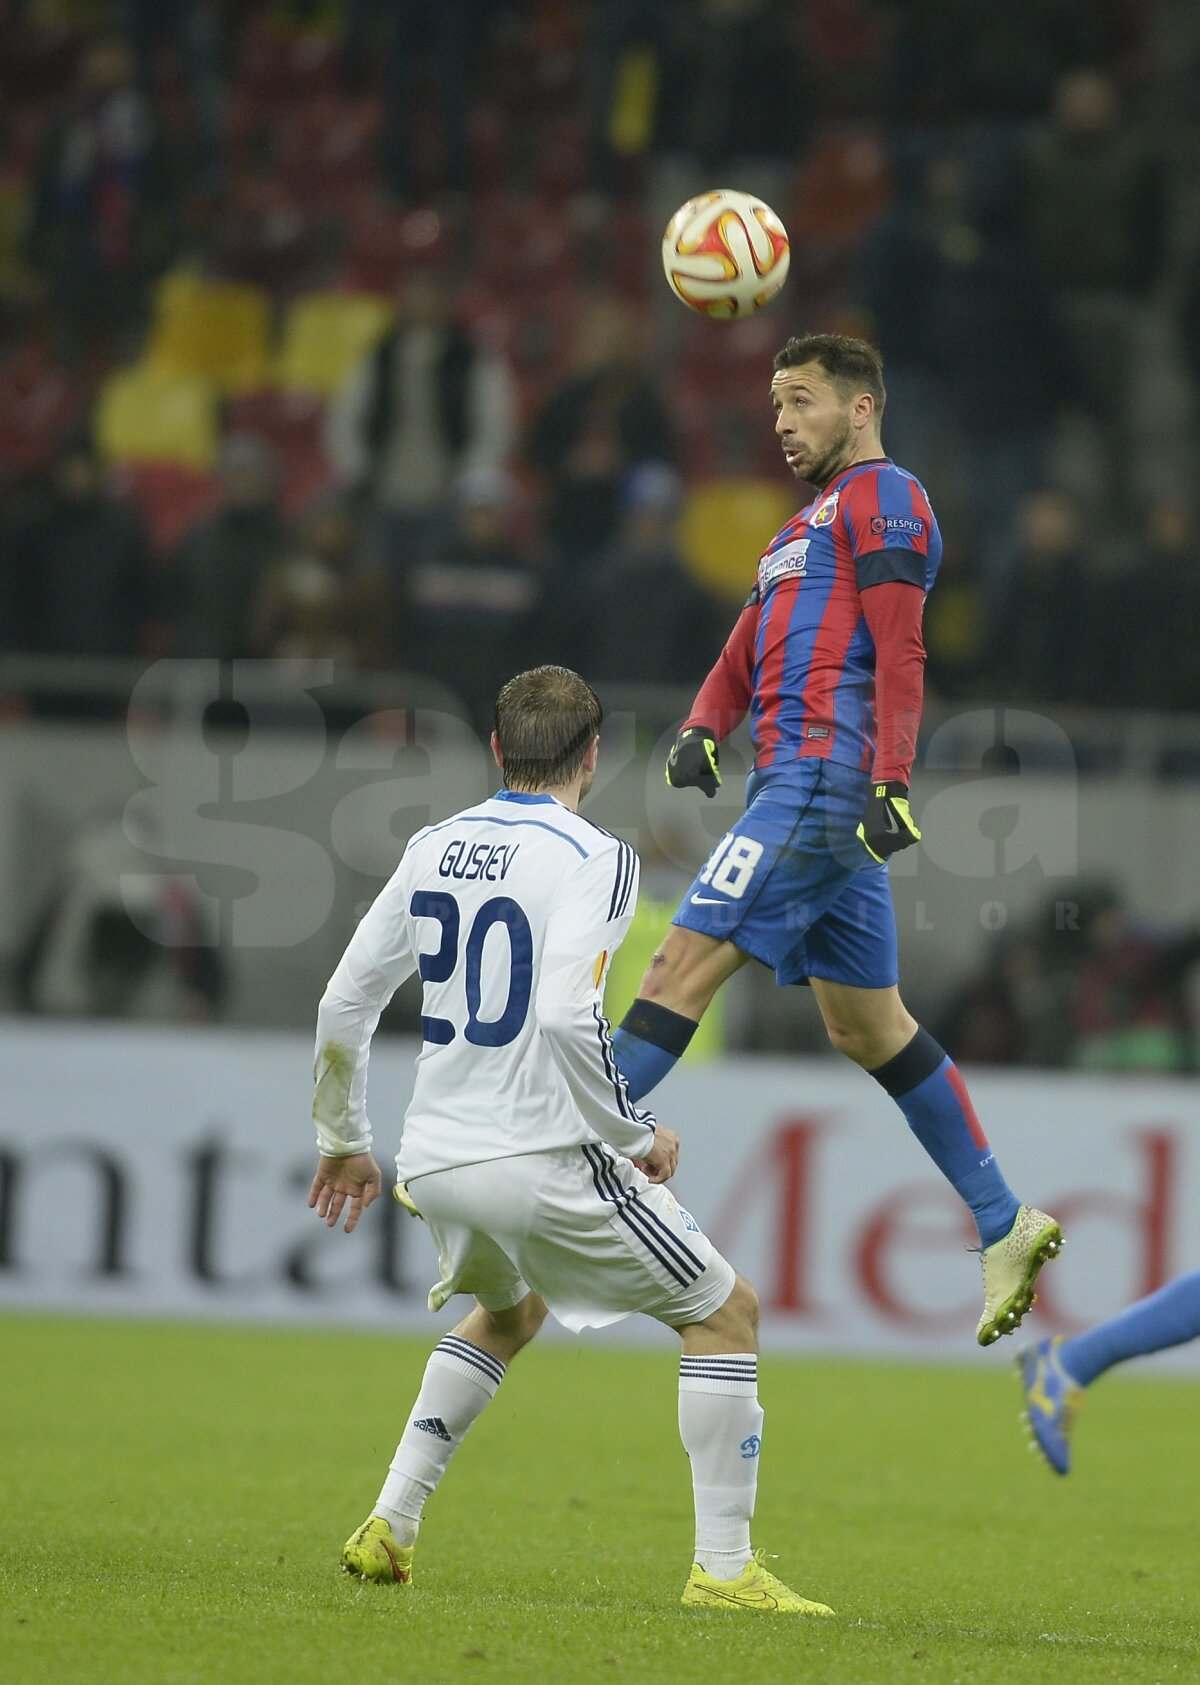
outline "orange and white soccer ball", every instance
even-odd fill
[[[786,279],[790,261],[790,243],[782,221],[764,201],[741,191],[723,189],[704,193],[688,201],[670,219],[663,238],[663,263],[668,282],[677,296],[693,310],[713,318],[734,320],[754,313],[776,295]]]

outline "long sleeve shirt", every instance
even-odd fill
[[[322,998],[318,1014],[313,1115],[320,1151],[337,1156],[370,1149],[373,1137],[365,1106],[369,1049],[381,1012],[397,987],[417,970],[422,980],[422,1047],[396,1165],[405,1182],[436,1170],[600,1140],[627,1156],[644,1155],[654,1140],[654,1118],[631,1102],[615,1060],[601,1002],[608,961],[628,929],[635,908],[639,868],[633,849],[548,796],[504,792],[413,837],[396,872],[357,929]]]

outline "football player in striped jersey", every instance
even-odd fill
[[[748,714],[755,755],[744,814],[717,845],[683,900],[613,1041],[633,1100],[650,1092],[679,1058],[719,986],[751,957],[774,969],[779,984],[810,984],[833,1046],[867,1070],[899,1107],[919,1141],[972,1211],[983,1252],[984,1308],[975,1333],[983,1346],[1014,1330],[1033,1301],[1035,1277],[1063,1242],[1055,1219],[1019,1202],[1003,1177],[955,1063],[907,1011],[899,994],[896,927],[887,874],[888,858],[921,839],[907,796],[922,706],[924,601],[938,571],[943,541],[921,483],[884,455],[880,426],[885,397],[880,356],[864,341],[831,333],[791,339],[775,357],[770,393],[784,463],[816,493],[773,539],[760,559],[747,603],[677,738],[666,768],[670,784],[717,793],[720,743]]]

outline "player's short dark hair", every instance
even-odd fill
[[[868,391],[875,400],[876,413],[882,413],[886,400],[881,353],[868,342],[860,338],[830,333],[814,333],[790,338],[774,359],[774,370],[779,371],[816,361],[845,397],[852,392]]]
[[[579,770],[587,749],[601,727],[604,712],[597,693],[576,672],[558,665],[545,665],[517,674],[502,687],[495,702],[495,729],[503,759],[503,782],[507,788],[526,791],[560,787],[570,782]]]

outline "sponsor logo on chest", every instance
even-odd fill
[[[769,553],[761,558],[758,571],[758,582],[760,597],[783,578],[794,576],[804,576],[807,572],[807,553],[811,540],[806,538],[791,543],[774,552]]]

